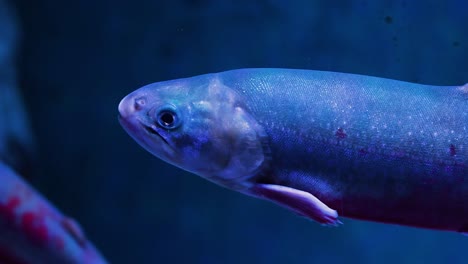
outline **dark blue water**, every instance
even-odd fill
[[[16,0],[22,34],[18,65],[20,87],[24,98],[37,144],[36,172],[32,174],[32,183],[66,213],[78,219],[90,237],[112,263],[424,263],[465,263],[468,238],[457,234],[342,219],[345,225],[338,228],[325,228],[266,202],[250,198],[219,187],[164,163],[143,150],[123,130],[117,121],[117,104],[124,95],[146,83],[237,68],[252,67],[298,68],[358,73],[428,84],[449,85],[468,83],[468,4],[464,1],[353,1],[340,4],[330,1],[290,1],[272,0],[254,1],[164,0],[115,1],[93,0],[70,1],[48,0],[38,1]]]

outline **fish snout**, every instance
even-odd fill
[[[131,93],[122,99],[118,107],[119,115],[121,118],[125,118],[134,115],[134,114],[143,110],[147,104],[147,100],[145,96],[143,96],[140,94]]]

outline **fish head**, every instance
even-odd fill
[[[265,164],[267,151],[266,137],[262,127],[252,116],[244,103],[243,97],[238,93],[222,83],[215,73],[195,77],[155,83],[143,87],[126,96],[119,104],[119,120],[124,128],[141,146],[160,159],[226,187],[237,189],[248,187],[250,180],[256,176]]]

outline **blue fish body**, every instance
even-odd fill
[[[74,220],[64,215],[8,166],[1,162],[0,164],[0,263],[13,264],[34,264],[38,263],[63,264],[103,264],[108,263],[101,254],[87,238],[78,223]]]
[[[317,71],[282,69],[243,69],[151,84],[136,91],[122,100],[119,109],[123,126],[143,147],[164,160],[229,188],[254,196],[270,200],[324,224],[338,224],[337,215],[360,219],[428,228],[464,232],[468,230],[468,86],[431,86],[360,75]],[[180,124],[175,128],[165,127],[159,118],[165,116],[158,109],[168,102],[174,109],[174,116]],[[170,146],[174,150],[182,150],[178,156],[160,150],[161,144]],[[150,140],[155,135],[163,139],[163,143]],[[223,118],[210,116],[210,112],[223,114]],[[193,124],[197,118],[210,121]],[[217,147],[222,141],[228,150]],[[210,129],[215,121],[220,128]],[[225,169],[214,173],[214,167]],[[145,124],[141,130],[137,122]]]

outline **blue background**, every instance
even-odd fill
[[[364,74],[422,83],[444,85],[468,83],[468,5],[466,1],[288,1],[273,0],[253,1],[242,0],[230,1],[191,0],[181,1],[122,0],[40,1],[16,0],[15,4],[22,29],[22,44],[19,55],[19,79],[37,144],[37,156],[31,182],[63,211],[77,219],[90,237],[112,263],[431,263],[465,263],[468,238],[458,234],[343,219],[344,227],[326,228],[302,218],[272,204],[226,190],[162,162],[143,150],[126,134],[117,121],[117,104],[126,94],[147,83],[237,68],[254,67],[274,67],[325,70]]]

